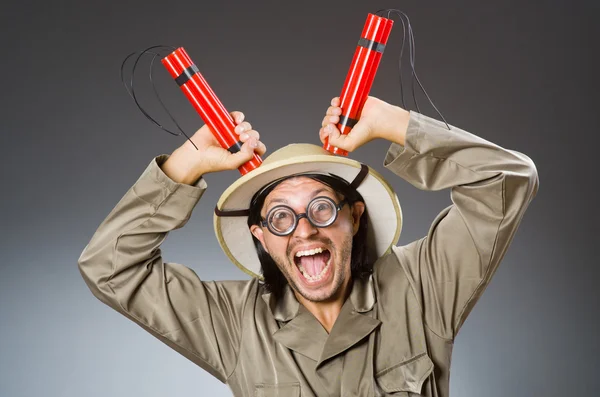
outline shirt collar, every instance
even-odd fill
[[[262,298],[266,303],[274,318],[278,321],[286,322],[289,321],[298,315],[300,305],[292,289],[289,284],[285,286],[283,296],[278,300],[270,293],[266,293],[262,294]],[[355,280],[349,298],[353,306],[356,311],[362,313],[370,311],[373,307],[376,301],[375,291],[373,284],[373,278],[371,274],[367,280]]]

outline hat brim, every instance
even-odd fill
[[[236,180],[222,195],[217,204],[217,208],[222,211],[241,210],[248,209],[253,195],[265,185],[277,179],[295,174],[315,172],[334,174],[350,182],[354,179],[360,170],[361,164],[357,161],[339,156],[317,154],[293,157],[264,164]],[[364,199],[368,218],[368,248],[370,256],[376,258],[384,255],[399,238],[402,227],[402,212],[398,198],[391,187],[378,172],[369,167],[369,173],[357,189]],[[215,232],[219,243],[230,260],[243,271],[251,276],[261,279],[261,266],[247,221],[247,216],[223,217],[214,215]]]

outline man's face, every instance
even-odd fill
[[[269,253],[294,290],[308,301],[322,302],[338,298],[346,289],[351,277],[350,264],[353,236],[358,230],[359,220],[364,210],[364,204],[358,201],[351,207],[346,204],[338,213],[338,217],[332,225],[322,228],[315,227],[305,218],[300,219],[296,228],[289,236],[278,236],[270,232],[267,227],[252,225],[251,232],[262,244],[263,248]],[[330,187],[310,178],[304,177],[295,177],[283,181],[273,189],[266,198],[261,213],[263,220],[270,209],[278,205],[290,206],[297,214],[305,213],[307,205],[313,198],[323,196],[330,198],[337,204],[342,200]]]

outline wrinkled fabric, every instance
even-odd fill
[[[229,386],[235,396],[448,396],[451,358],[454,338],[493,276],[538,188],[537,170],[531,160],[522,153],[505,149],[456,127],[448,130],[445,124],[412,111],[404,145],[392,144],[385,157],[384,166],[419,189],[430,190],[450,189],[452,204],[438,214],[425,237],[404,246],[395,247],[375,263],[372,278],[354,282],[352,291],[329,335],[312,314],[298,302],[289,286],[280,300],[276,301],[257,279],[238,281],[202,281],[193,270],[182,264],[164,262],[160,247],[168,232],[184,226],[207,186],[202,178],[194,185],[177,184],[159,169],[167,155],[156,157],[102,223],[79,258],[79,267],[84,280],[96,297]]]

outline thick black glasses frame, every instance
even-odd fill
[[[337,205],[334,200],[325,196],[319,196],[312,199],[307,205],[305,213],[297,214],[291,207],[284,205],[278,205],[270,209],[266,215],[266,218],[262,218],[260,224],[262,227],[266,227],[273,234],[279,236],[286,236],[292,234],[296,229],[300,219],[305,218],[309,221],[309,223],[315,227],[321,228],[328,227],[336,221],[339,212],[348,201],[345,199],[341,200]],[[319,199],[324,199],[329,201],[334,204],[335,213],[331,221],[325,225],[318,225],[313,222],[308,215],[308,210],[313,202]],[[288,208],[295,216],[295,220],[293,226],[289,232],[283,233],[277,231],[273,229],[268,221],[272,212],[281,208]]]

